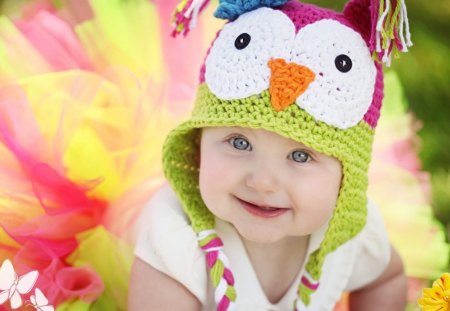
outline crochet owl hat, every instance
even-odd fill
[[[172,131],[166,139],[163,150],[163,166],[166,177],[177,194],[199,240],[199,245],[206,254],[206,260],[216,293],[217,310],[233,309],[236,296],[233,276],[222,249],[222,242],[214,230],[215,218],[205,205],[199,191],[199,134],[201,128],[210,127],[235,126],[267,130],[302,143],[324,154],[337,158],[342,164],[343,177],[336,207],[320,247],[308,257],[304,274],[299,283],[299,296],[294,303],[295,310],[305,310],[318,286],[325,256],[359,233],[366,223],[366,193],[368,182],[367,174],[374,132],[379,117],[383,93],[383,76],[381,62],[390,63],[391,56],[398,50],[405,51],[411,44],[404,0],[350,0],[341,13],[291,0],[222,0],[214,16],[230,20],[218,33],[209,50],[201,70],[199,87],[191,118]],[[174,34],[186,34],[195,22],[197,13],[203,9],[207,1],[190,1],[181,2],[175,16],[176,26]]]

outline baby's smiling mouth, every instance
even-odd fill
[[[288,211],[290,209],[288,208],[278,207],[272,206],[265,204],[255,203],[248,201],[243,200],[237,197],[235,197],[242,207],[243,207],[249,212],[254,215],[266,218],[269,218],[278,216]]]

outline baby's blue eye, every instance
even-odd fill
[[[302,151],[295,151],[291,153],[291,157],[294,161],[302,163],[307,162],[310,158],[309,154]]]
[[[233,147],[239,150],[247,150],[251,148],[250,144],[246,139],[239,137],[234,137],[229,140]]]

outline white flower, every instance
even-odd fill
[[[38,271],[33,271],[26,274],[20,277],[16,273],[11,262],[9,260],[5,260],[0,268],[0,305],[4,303],[8,300],[10,300],[10,304],[12,309],[16,309],[22,306],[22,301],[21,294],[27,294],[34,286],[39,274]]]
[[[35,295],[32,295],[30,298],[32,304],[35,308],[36,310],[43,311],[54,311],[54,307],[52,305],[48,305],[48,300],[44,295],[39,288],[36,288],[35,291]]]

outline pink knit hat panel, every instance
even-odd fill
[[[360,5],[366,1],[362,0],[352,1],[348,2],[357,5],[347,5],[343,13],[338,12],[328,9],[321,8],[311,4],[302,3],[296,0],[292,0],[277,9],[281,11],[291,19],[295,27],[297,33],[302,27],[324,19],[329,19],[337,21],[346,26],[351,28],[359,33],[369,47],[371,30],[370,13],[367,8]],[[383,86],[384,88],[382,66],[380,63],[375,62],[377,72],[375,86],[371,104],[363,119],[367,123],[373,128],[375,128],[379,118],[383,95]],[[205,63],[203,63],[200,72],[199,82],[204,84],[205,78]],[[216,38],[221,33],[219,29]],[[205,60],[209,53],[208,49]]]
[[[347,5],[345,9],[345,14],[336,12],[332,10],[322,8],[309,4],[302,3],[298,1],[289,1],[279,9],[288,16],[294,23],[297,32],[303,27],[314,22],[325,19],[330,19],[335,20],[351,28],[360,34],[369,47],[370,36],[372,24],[370,21],[370,10],[364,5],[369,5],[368,1],[361,1],[359,0]],[[376,127],[379,118],[383,95],[383,88],[384,88],[382,67],[380,63],[375,62],[377,73],[374,91],[371,104],[363,119],[373,128]]]

